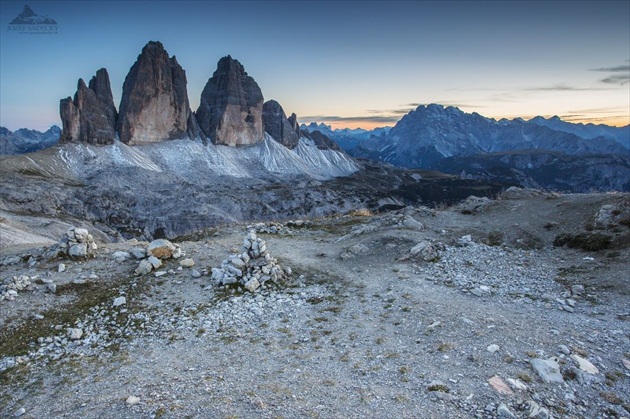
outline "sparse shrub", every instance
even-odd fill
[[[590,251],[597,251],[607,249],[610,245],[612,240],[610,236],[599,233],[581,233],[577,234],[563,233],[555,237],[553,244],[555,247],[567,246],[571,248],[575,248]]]
[[[427,390],[431,392],[434,391],[439,392],[448,393],[451,391],[450,390],[446,385],[442,384],[434,384],[427,387]]]
[[[543,226],[546,230],[550,230],[554,228],[559,224],[555,222],[548,222]]]
[[[503,242],[504,240],[504,236],[503,232],[497,231],[493,231],[488,234],[486,241],[485,241],[487,245],[492,246],[499,246],[504,243]]]
[[[365,208],[361,208],[351,211],[350,214],[351,216],[360,217],[369,217],[373,215],[373,214],[369,209]]]

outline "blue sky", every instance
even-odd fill
[[[89,80],[99,68],[106,67],[110,75],[115,101],[118,106],[124,78],[146,42],[158,39],[186,70],[191,108],[196,110],[203,87],[216,68],[217,61],[227,53],[239,60],[261,88],[265,99],[276,99],[288,114],[295,111],[301,122],[320,121],[339,127],[370,127],[390,125],[417,104],[438,103],[496,118],[558,115],[568,120],[626,125],[630,122],[630,1],[573,2],[569,1],[412,2],[159,2],[1,1],[0,13],[0,125],[14,130],[23,126],[42,130],[59,123],[58,100],[74,94],[78,78]],[[8,31],[8,24],[22,9],[28,3],[37,14],[49,16],[58,22],[57,35],[26,35]]]

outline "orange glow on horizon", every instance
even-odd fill
[[[601,124],[617,127],[624,127],[630,124],[630,116],[601,116],[566,118],[560,117],[560,119],[566,122],[587,124],[591,123],[596,125]],[[358,122],[352,121],[332,121],[320,120],[314,122],[323,123],[332,127],[332,129],[355,129],[359,128],[367,130],[383,127],[392,126],[396,125],[396,122],[384,123],[386,122],[374,122],[367,120],[363,120]],[[520,117],[512,115],[504,115],[502,116],[487,116],[499,120],[505,118],[510,120]],[[531,116],[519,116],[525,120],[529,120],[537,115]],[[545,118],[549,118],[553,115],[544,115]],[[306,122],[306,124],[310,123],[311,121]]]

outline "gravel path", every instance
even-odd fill
[[[44,418],[79,417],[90,418],[180,417],[217,418],[256,417],[267,418],[322,417],[367,418],[630,417],[630,366],[622,363],[630,357],[630,337],[627,284],[627,247],[617,251],[618,255],[551,247],[541,231],[526,230],[544,238],[542,248],[521,249],[510,245],[488,246],[479,241],[481,213],[467,228],[456,208],[417,218],[423,228],[392,228],[388,216],[319,220],[307,229],[287,230],[293,235],[263,235],[270,253],[294,272],[288,282],[252,293],[241,293],[214,285],[208,272],[245,238],[246,226],[227,227],[203,241],[180,243],[182,250],[196,261],[196,269],[205,274],[195,279],[188,268],[178,270],[176,261],[166,263],[163,276],[129,277],[137,261],[111,262],[111,252],[130,248],[126,243],[111,245],[96,259],[79,264],[67,261],[67,271],[48,275],[56,279],[95,272],[99,280],[117,284],[105,301],[89,307],[71,324],[63,324],[33,344],[30,358],[3,357],[0,361],[1,376],[0,411],[3,417],[23,413],[21,417]],[[38,289],[1,304],[17,316],[41,298],[68,298],[66,294],[55,296]],[[555,357],[563,382],[549,382],[532,367],[532,360]],[[429,262],[418,259],[401,260],[422,239],[435,243],[440,258]],[[522,203],[518,202],[487,212],[492,219]],[[363,233],[349,234],[351,226],[374,225]],[[83,336],[73,341],[66,329],[81,329]],[[10,275],[24,268],[21,263],[5,266]],[[126,303],[114,308],[112,300],[125,295]],[[34,270],[50,271],[55,267],[41,263]],[[606,276],[605,287],[598,287],[597,275]],[[472,234],[472,241],[460,240],[463,233]],[[358,255],[347,250],[360,243]],[[7,315],[2,324],[14,325]],[[487,231],[508,227],[491,225]]]

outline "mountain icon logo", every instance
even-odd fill
[[[55,25],[58,23],[53,19],[46,16],[41,16],[35,13],[31,7],[27,5],[25,5],[21,13],[8,24],[13,25],[39,25],[43,24],[48,25]]]

